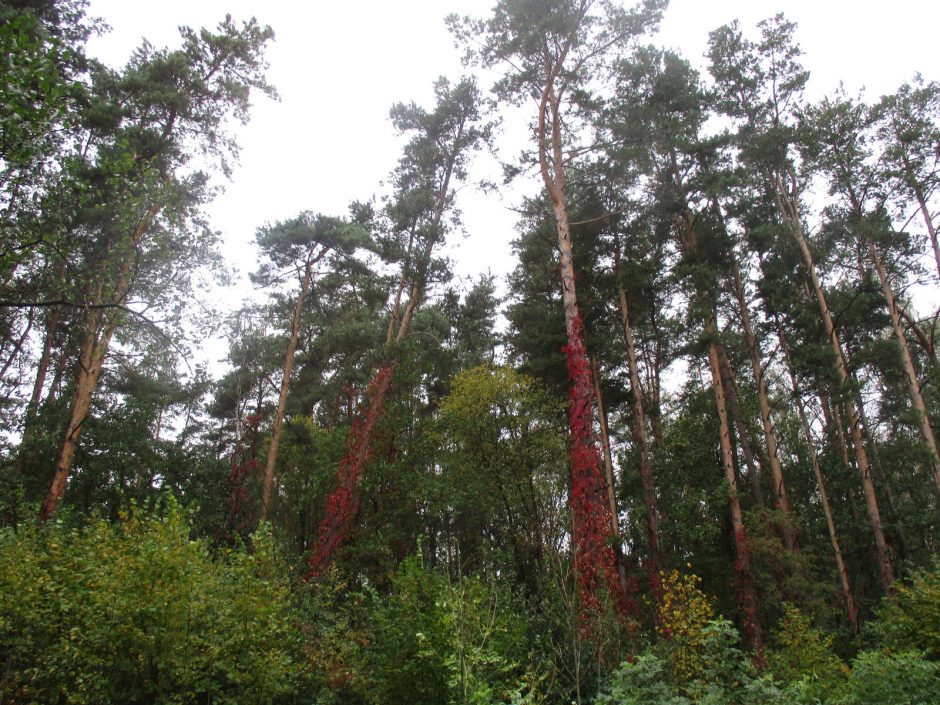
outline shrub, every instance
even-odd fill
[[[940,561],[935,561],[932,567],[919,570],[912,575],[909,584],[897,583],[895,601],[885,601],[872,628],[883,646],[889,649],[901,651],[922,651],[928,659],[940,660]]]
[[[701,631],[699,670],[694,678],[677,682],[669,678],[669,661],[654,650],[645,653],[632,662],[625,663],[614,673],[596,700],[597,705],[783,705],[787,701],[769,677],[758,674],[750,658],[737,647],[738,635],[732,624],[726,620],[718,619],[710,622]]]
[[[295,642],[289,591],[284,569],[275,558],[271,534],[264,529],[254,536],[252,553],[239,549],[213,557],[206,541],[190,541],[188,522],[172,500],[164,513],[133,512],[117,525],[98,519],[81,529],[68,529],[59,521],[0,531],[0,668],[0,701],[7,703],[196,703],[269,703],[292,690],[297,671],[293,657]]]
[[[868,651],[861,653],[854,662],[847,695],[844,699],[836,701],[837,705],[940,705],[940,664],[926,660],[920,653],[910,652],[890,654],[878,651]]]
[[[784,608],[784,616],[773,638],[773,647],[768,655],[769,669],[784,683],[793,684],[801,694],[801,701],[829,701],[843,689],[850,671],[833,651],[833,637],[813,627],[809,619],[794,606],[787,604]]]
[[[704,629],[714,619],[715,614],[706,596],[698,587],[702,579],[695,575],[681,575],[677,570],[660,575],[662,593],[658,610],[657,633],[667,641],[675,675],[678,681],[689,681],[700,675],[703,668],[702,651],[705,640]]]
[[[444,574],[424,567],[417,558],[409,558],[401,565],[393,581],[393,592],[377,607],[374,619],[375,636],[368,655],[372,679],[370,701],[384,705],[396,703],[482,705],[510,700],[525,674],[524,665],[517,662],[518,656],[526,654],[528,645],[524,622],[513,609],[513,596],[472,576],[451,580]]]

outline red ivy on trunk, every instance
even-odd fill
[[[360,408],[347,435],[346,452],[337,470],[335,486],[327,500],[325,515],[319,527],[317,542],[311,555],[306,580],[319,577],[331,561],[333,553],[344,541],[350,527],[358,512],[360,502],[357,489],[364,468],[370,458],[375,427],[381,414],[394,372],[394,363],[389,362],[378,369],[371,381],[366,393],[367,409]]]
[[[616,563],[617,557],[612,545],[609,510],[605,497],[606,481],[601,470],[599,451],[594,433],[593,412],[593,393],[591,370],[585,350],[583,322],[579,312],[575,317],[567,344],[564,348],[571,383],[569,413],[569,421],[571,437],[570,458],[572,477],[571,502],[576,571],[578,577],[581,624],[588,628],[601,608],[600,595],[605,589],[620,615],[627,615],[635,609],[634,601],[627,596],[621,588]]]

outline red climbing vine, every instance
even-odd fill
[[[733,581],[733,586],[741,611],[741,617],[747,642],[754,650],[754,662],[761,670],[766,664],[765,659],[763,639],[758,618],[754,579],[750,566],[750,549],[744,526],[735,530],[735,544],[738,555],[733,565],[734,576]]]
[[[258,472],[260,465],[257,455],[257,448],[259,441],[259,426],[264,414],[258,413],[246,415],[240,422],[241,432],[233,451],[228,479],[229,491],[229,509],[227,519],[216,536],[219,541],[230,542],[248,526],[250,518],[246,509],[248,498],[248,485],[250,478]],[[250,439],[246,448],[245,437]]]
[[[574,318],[564,350],[571,383],[569,413],[571,439],[570,456],[572,483],[570,503],[572,512],[576,570],[579,584],[580,614],[583,626],[588,627],[601,608],[600,594],[605,590],[622,616],[632,612],[636,606],[621,588],[616,565],[617,557],[612,545],[609,509],[604,499],[606,488],[604,476],[601,471],[599,451],[594,433],[591,371],[584,344],[584,332],[582,317],[577,313]]]
[[[317,541],[310,558],[308,571],[304,579],[309,580],[318,577],[330,563],[335,549],[342,544],[352,522],[358,513],[359,499],[357,488],[364,468],[370,457],[375,427],[380,416],[393,378],[394,362],[388,362],[378,369],[372,379],[366,393],[365,405],[359,409],[347,436],[345,454],[338,468],[334,488],[327,500],[325,515],[319,527]]]

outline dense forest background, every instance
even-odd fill
[[[780,14],[750,28],[733,23],[710,32],[707,72],[649,42],[666,0],[626,7],[589,0],[501,0],[487,18],[451,17],[447,23],[472,75],[438,79],[433,103],[392,105],[390,119],[404,146],[384,197],[351,201],[347,213],[304,212],[257,228],[251,291],[244,302],[212,302],[203,294],[228,275],[206,208],[238,158],[238,123],[248,122],[252,100],[277,93],[264,74],[270,27],[226,18],[213,30],[182,29],[177,47],[140,46],[121,70],[107,67],[86,53],[89,38],[104,30],[81,0],[0,1],[4,63],[0,94],[0,703],[252,703],[937,703],[940,690],[940,500],[938,312],[929,308],[940,283],[940,85],[918,74],[875,101],[841,91],[810,103],[796,25]],[[502,288],[490,275],[463,282],[443,253],[462,227],[455,194],[469,182],[473,160],[489,149],[504,107],[528,111],[531,129],[493,191],[534,174],[540,184],[518,205],[515,269]],[[198,366],[191,352],[222,326],[229,345],[224,373]]]

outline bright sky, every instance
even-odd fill
[[[269,0],[266,4],[244,0],[161,0],[91,0],[90,12],[110,23],[113,32],[93,42],[90,53],[113,65],[121,65],[143,36],[158,46],[178,44],[177,25],[214,27],[227,11],[237,19],[253,16],[275,28],[276,40],[268,52],[269,78],[281,95],[281,102],[258,99],[250,124],[237,134],[243,157],[224,193],[209,209],[214,227],[222,232],[231,262],[245,273],[255,268],[250,246],[257,225],[294,216],[301,210],[343,215],[350,200],[364,200],[381,191],[381,182],[395,165],[401,145],[386,116],[392,103],[414,101],[430,107],[433,80],[441,74],[456,78],[464,70],[442,19],[451,12],[486,17],[494,0]],[[804,63],[812,72],[810,93],[816,97],[837,87],[840,79],[851,93],[864,87],[870,100],[891,91],[919,71],[928,79],[940,79],[935,29],[940,25],[940,3],[927,0],[894,0],[890,4],[863,0],[672,0],[658,42],[681,51],[689,59],[701,65],[709,31],[736,18],[750,35],[757,22],[782,10],[799,25],[797,37],[805,52]],[[509,244],[514,235],[516,193],[484,196],[468,186],[459,196],[467,235],[452,253],[458,273],[465,276],[490,270],[499,277],[513,268]],[[505,144],[526,135],[522,128],[509,125],[502,146],[507,160],[525,145]],[[489,157],[481,158],[477,171],[492,171],[496,163]]]

